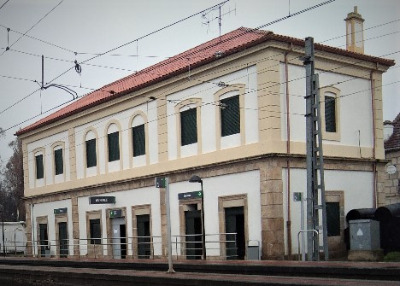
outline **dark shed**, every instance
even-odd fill
[[[375,213],[376,209],[374,208],[365,208],[361,209],[353,209],[347,213],[346,217],[346,221],[349,222],[350,220],[369,219],[375,219]]]
[[[396,203],[398,204],[393,204],[381,207],[380,207],[376,210],[375,215],[378,220],[382,222],[384,221],[388,221],[395,217],[399,217],[400,219],[400,203]]]

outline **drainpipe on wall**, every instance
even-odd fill
[[[376,115],[375,106],[374,99],[375,101],[375,83],[373,77],[374,70],[371,70],[370,75],[371,100],[372,116],[372,124],[373,138],[372,136],[373,142],[372,154],[373,164],[373,184],[374,182],[373,189],[373,194],[374,192],[373,201],[373,205],[376,209],[378,203],[377,194],[377,176],[376,172],[377,168],[376,163],[376,126],[375,119]]]
[[[34,228],[35,230],[34,223],[34,205],[32,201],[31,204],[31,240],[32,254],[34,258],[36,255],[36,247],[34,241]]]
[[[287,171],[287,215],[288,215],[286,224],[287,232],[287,239],[288,257],[290,260],[292,253],[292,243],[291,238],[292,234],[291,229],[291,187],[290,158],[289,156],[291,151],[290,148],[290,143],[291,139],[290,134],[290,120],[289,91],[288,68],[288,55],[290,51],[289,51],[284,53],[285,69],[285,78],[286,112],[286,119],[287,141],[286,147],[287,149],[287,159],[286,163]],[[293,48],[290,45],[290,50]]]

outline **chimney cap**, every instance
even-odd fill
[[[348,14],[346,19],[345,19],[346,21],[351,19],[355,18],[363,22],[364,22],[364,20],[361,15],[361,14],[358,13],[358,6],[354,6],[354,11],[349,13]]]

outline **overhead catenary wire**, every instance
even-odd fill
[[[345,94],[341,95],[341,97],[348,96],[363,91],[359,91],[349,94]],[[202,105],[215,104],[213,105],[218,105],[217,102],[207,102]],[[353,65],[358,63],[362,61],[359,60],[357,60],[354,62],[349,63],[349,65]],[[344,68],[339,66],[335,68],[333,68],[330,70],[331,71],[335,70],[339,68]],[[382,55],[382,56],[386,56],[392,54],[400,52],[400,51],[397,51],[386,55]],[[305,114],[298,113],[294,114],[293,115],[305,116],[303,115]],[[298,80],[306,78],[304,77],[301,77],[293,80]],[[399,82],[400,81],[397,81],[393,82],[388,84],[394,84]],[[101,123],[104,120],[100,120],[96,125]],[[174,116],[177,114],[173,113],[175,114],[167,115],[168,116]],[[256,91],[267,88],[269,87],[265,87],[258,90]],[[166,104],[168,102],[170,102],[170,100],[166,100]],[[260,109],[254,109],[257,110],[262,110]],[[366,91],[370,91],[368,90],[363,90]],[[303,95],[298,95],[301,96],[305,96]],[[329,71],[325,71],[325,72],[329,72]],[[159,120],[159,118],[156,119]],[[280,82],[279,85],[281,84]],[[267,108],[269,107],[264,107]],[[125,130],[120,130],[123,131]],[[215,84],[214,82],[213,84]],[[383,84],[382,86],[384,86]],[[378,85],[377,87],[379,87]],[[253,90],[252,92],[254,92]],[[168,91],[167,93],[169,93]],[[248,109],[247,107],[246,109]],[[273,115],[272,117],[274,117]]]
[[[272,114],[267,117],[269,118],[279,118],[280,111],[272,111],[267,108],[274,107],[278,107],[275,105],[270,105],[263,108],[256,108],[240,107],[240,109],[259,111],[263,111],[264,110],[268,111]],[[173,116],[177,115],[176,111],[170,114],[166,114],[163,118],[157,118],[152,120],[148,120],[147,124]],[[111,120],[107,117],[98,120],[91,126],[95,128],[95,127],[106,122]],[[45,114],[61,106],[73,102],[70,100],[58,106],[48,109],[42,113]],[[203,102],[201,106],[211,105],[220,106],[217,102]],[[84,129],[80,131],[76,131],[75,136],[82,136],[88,130]],[[291,115],[304,117],[306,113],[295,113],[291,112]],[[105,139],[107,136],[107,132],[102,135],[99,135],[95,138],[100,139]],[[343,96],[349,96],[354,94],[358,92],[362,92],[369,91],[369,89],[363,90],[348,94]],[[53,146],[53,142],[50,142],[42,146],[43,148]],[[25,120],[24,123],[40,116],[40,114]],[[76,143],[75,147],[84,146],[85,142],[81,143]],[[132,127],[129,126],[128,128],[124,128],[118,131],[123,132],[128,130]],[[3,130],[7,131],[19,125],[15,125],[5,129]],[[164,99],[165,103],[174,103],[174,101]],[[128,117],[118,119],[121,121],[125,120],[133,115],[129,115]],[[391,84],[400,83],[400,80],[394,82],[386,84],[387,85]],[[43,154],[49,157],[52,156],[52,153],[47,153]],[[141,102],[137,107],[146,103],[147,102]],[[68,136],[64,138],[60,138],[60,140],[64,139],[67,140]],[[375,87],[379,88],[385,85],[377,86]],[[274,112],[277,115],[273,115]]]
[[[33,29],[43,20],[49,15],[59,6],[63,3],[64,0],[61,0],[60,2],[49,11],[36,22],[24,33],[14,42],[10,45],[9,44],[9,48],[10,48],[16,44],[21,39],[27,35],[27,33],[28,33]],[[7,51],[4,51],[0,56],[5,55],[3,54]]]
[[[348,96],[361,92],[366,92],[370,90],[368,89],[364,90],[358,91],[348,94],[344,94],[340,96],[342,97]],[[218,102],[205,102],[201,105],[203,106],[208,105],[210,104],[218,106]],[[262,108],[252,109],[253,108],[240,107],[243,109],[252,110],[258,111],[265,110]],[[284,83],[275,83],[273,85],[259,89],[257,91],[268,88],[272,87],[275,85],[280,85]],[[399,83],[400,81],[396,81],[391,83],[382,85],[382,86],[375,86],[378,88],[387,85],[392,84]],[[303,116],[306,114],[300,113],[291,113],[292,115]],[[107,119],[101,119],[93,126],[100,124],[105,120]],[[290,81],[293,81],[303,79],[306,77],[300,77],[302,78],[297,78]],[[172,116],[176,116],[176,113],[171,113],[173,114],[166,115],[166,117]],[[268,117],[273,118],[278,118],[278,116],[271,115]],[[173,101],[165,99],[165,103],[169,102],[173,103]],[[160,118],[158,118],[147,122],[149,123],[156,120],[160,120]],[[267,111],[270,106],[265,106],[264,108],[267,108]],[[357,61],[349,64],[354,64],[360,61]],[[102,138],[106,136],[106,135],[102,136],[99,136],[99,138]],[[119,130],[122,132],[128,130],[122,129],[124,130]],[[338,68],[336,68],[331,69],[334,70]],[[120,119],[124,121],[124,118]],[[305,96],[303,95],[298,95],[301,96]],[[166,93],[170,93],[168,92],[166,91]],[[250,91],[253,92],[255,91]],[[185,98],[181,99],[182,100]],[[278,113],[280,112],[275,112]]]
[[[398,33],[400,31],[394,31],[396,32],[386,34],[371,38],[365,39],[365,41],[378,38],[385,36],[390,35],[394,33]],[[3,77],[13,79],[19,79],[27,81],[35,81],[33,80],[6,76],[1,76]],[[64,61],[68,62],[72,62],[73,61],[63,59],[59,59],[50,57],[46,57],[46,58],[54,60]],[[400,20],[400,19],[395,19],[397,20],[390,21],[386,23],[377,25],[370,28],[376,27],[374,28],[379,27],[388,23],[392,23],[396,21]],[[15,50],[17,52],[19,52],[30,55],[40,57],[41,55],[24,52]],[[95,65],[91,66],[95,66],[105,68],[118,69],[120,68]],[[35,93],[30,94],[11,106],[12,108],[13,106]],[[83,88],[89,90],[95,90],[97,89],[93,88],[79,86],[79,88]],[[391,53],[384,55],[380,56],[382,57],[391,55],[398,52],[393,52],[395,53]],[[9,107],[4,110],[0,112],[0,114],[9,109],[11,108]],[[342,68],[342,66],[338,66],[338,68]],[[324,42],[329,41],[329,39],[324,41]],[[91,65],[91,64],[86,63],[86,65]],[[76,87],[78,86],[74,86],[72,87]],[[73,85],[68,85],[71,86]]]
[[[109,50],[84,61],[79,64],[84,64],[94,59],[109,53],[134,42],[147,37],[154,34],[187,20],[188,19],[198,15],[210,9],[213,9],[228,2],[231,0],[226,0],[224,1],[219,3],[213,6],[196,13],[186,17],[173,23],[156,30],[147,34],[127,43],[121,45],[115,48]],[[62,76],[67,73],[71,70],[75,68],[75,66],[72,66],[62,73],[48,82],[49,83],[51,83]],[[28,97],[34,93],[31,93],[22,99],[8,107],[5,109],[7,110],[14,106]],[[60,3],[55,6],[52,10],[39,20],[39,23],[46,16],[62,3],[65,0],[61,0]],[[27,32],[21,36],[21,38],[26,35]],[[33,25],[31,29],[36,25],[37,24]],[[5,111],[1,111],[0,114],[1,114]],[[0,25],[1,26],[6,27],[2,25]],[[4,50],[3,55],[5,52]]]
[[[7,4],[10,0],[6,0],[0,7],[0,10]]]

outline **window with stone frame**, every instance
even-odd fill
[[[96,145],[96,138],[95,138],[88,140],[84,143],[86,143],[86,167],[88,168],[97,166],[97,162]]]
[[[221,112],[221,135],[222,137],[240,133],[240,114],[239,95],[234,96],[230,97],[220,100]]]
[[[145,155],[145,128],[144,124],[143,124],[136,126],[132,127],[132,139],[133,157],[144,155]]]
[[[119,139],[119,132],[117,131],[118,132],[109,133],[108,136],[108,161],[110,162],[115,161],[120,159]]]
[[[43,179],[44,177],[44,167],[43,158],[43,154],[39,154],[35,156],[36,174],[36,179]]]
[[[54,159],[55,175],[58,175],[63,174],[63,149],[61,148],[54,150]]]
[[[193,108],[180,112],[181,130],[181,146],[189,145],[190,144],[197,143],[197,110],[196,108]]]
[[[337,132],[336,125],[337,120],[336,115],[336,101],[335,96],[329,96],[325,95],[325,131],[328,132]]]

